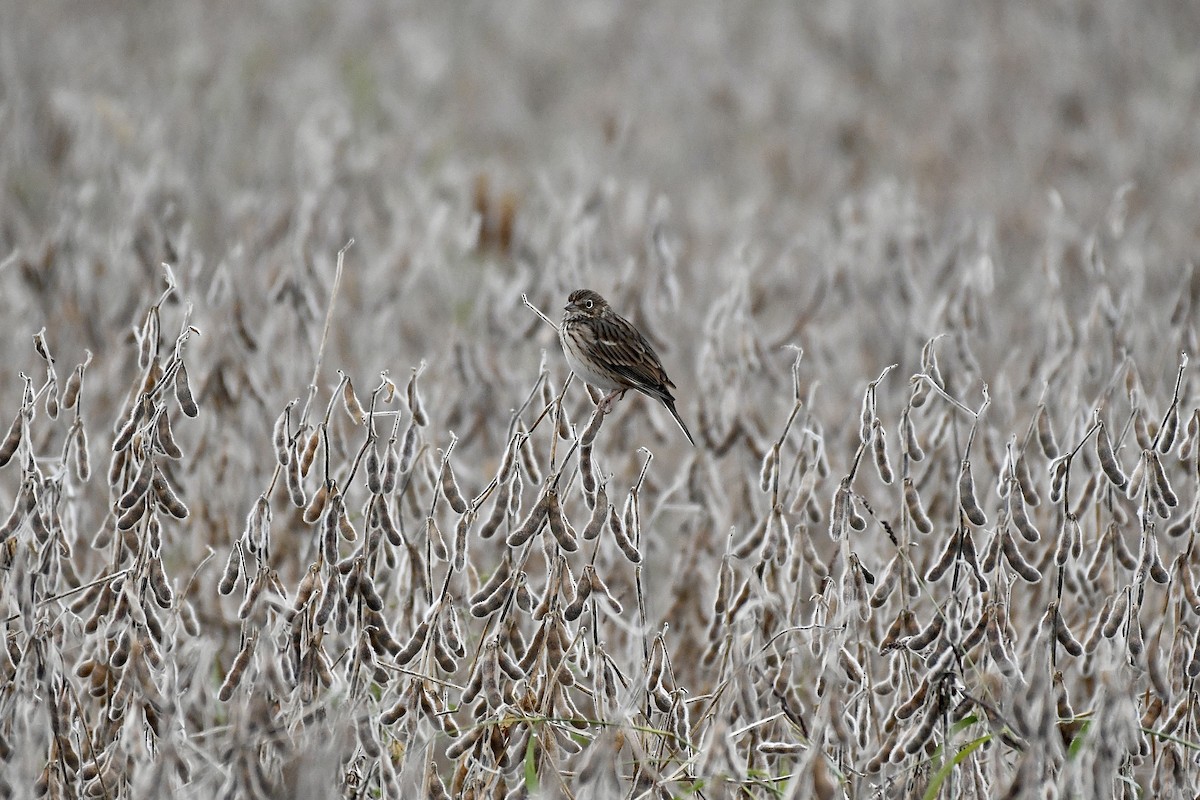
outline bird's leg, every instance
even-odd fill
[[[606,415],[611,411],[617,400],[624,396],[627,389],[618,389],[610,393],[603,398],[598,405],[598,409],[602,415]]]

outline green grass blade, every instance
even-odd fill
[[[953,768],[964,760],[972,752],[986,742],[992,739],[992,734],[987,734],[970,742],[956,753],[953,758],[943,764],[939,770],[935,773],[928,788],[923,796],[923,800],[935,800],[941,787]]]

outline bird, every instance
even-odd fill
[[[676,387],[667,375],[658,356],[643,334],[630,322],[616,313],[601,295],[591,289],[578,289],[570,293],[559,330],[560,342],[570,369],[586,383],[608,393],[599,404],[600,412],[606,414],[611,410],[613,404],[630,389],[634,389],[662,403],[672,415],[691,444],[695,447],[695,441],[676,408],[676,401],[670,390]]]

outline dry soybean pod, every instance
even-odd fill
[[[441,490],[446,499],[457,514],[464,514],[467,510],[467,502],[463,496],[456,480],[447,454],[446,458],[443,464],[441,478]]]
[[[186,416],[194,418],[198,415],[199,410],[192,393],[185,365],[181,360],[175,374],[174,389],[177,401],[181,409]]]
[[[958,484],[960,505],[965,515],[974,525],[981,527],[987,525],[987,519],[976,498],[973,478],[971,471],[971,462],[965,458],[961,463],[961,469]]]
[[[901,415],[900,424],[900,440],[902,453],[918,463],[924,459],[925,454],[919,443],[911,417],[911,407],[906,406]]]
[[[422,360],[418,367],[413,368],[411,376],[406,388],[406,398],[414,424],[424,427],[429,423],[421,398],[417,382],[427,363]]]
[[[0,445],[0,467],[4,467],[9,463],[16,452],[23,436],[24,420],[25,416],[23,410],[17,413],[3,441]]]
[[[287,467],[292,454],[288,439],[289,430],[290,412],[297,401],[292,399],[285,407],[278,417],[273,427],[272,436],[272,441],[277,463],[281,466]]]
[[[568,524],[562,510],[557,491],[551,489],[549,496],[548,519],[550,529],[560,548],[565,552],[574,552],[578,547],[575,535]]]
[[[1039,406],[1036,428],[1037,437],[1042,450],[1048,459],[1052,460],[1058,458],[1060,452],[1048,415],[1046,406],[1043,404]]]
[[[932,524],[923,508],[917,491],[911,478],[906,476],[903,480],[904,501],[910,517],[917,530],[923,534],[929,534],[932,530]]]
[[[886,485],[891,485],[894,479],[894,475],[887,452],[886,443],[886,433],[880,421],[876,419],[873,424],[874,429],[873,440],[874,459],[880,479]]]

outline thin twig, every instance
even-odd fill
[[[352,238],[338,251],[334,280],[332,285],[321,337],[305,404],[301,415],[300,428],[302,429],[308,418],[312,403],[318,391],[317,383],[332,321],[333,314],[343,274],[345,253],[356,241]]]
[[[537,314],[544,322],[558,330],[559,328],[558,324],[556,323],[529,301],[526,294],[522,292],[521,297],[523,303]]]

